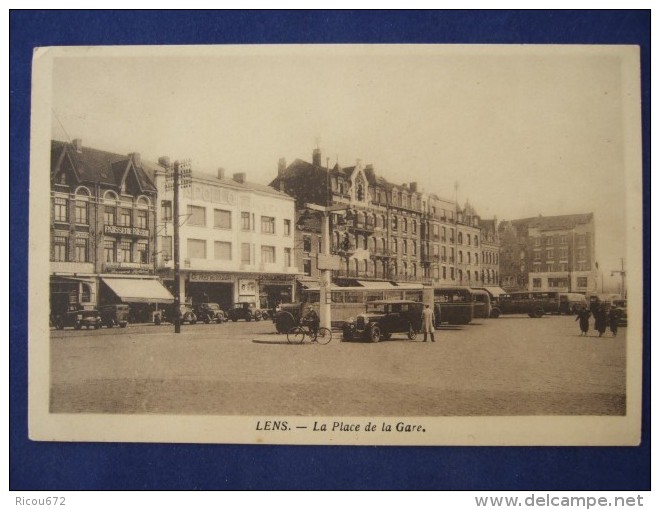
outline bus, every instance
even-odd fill
[[[520,292],[513,292],[501,295],[498,300],[497,306],[500,314],[526,314],[534,318],[539,318],[548,313],[560,314],[560,301],[559,292],[529,291],[524,291]]]
[[[332,314],[331,327],[336,328],[341,328],[343,323],[365,311],[366,302],[388,300],[405,300],[423,302],[423,284],[398,284],[386,282],[366,282],[363,286],[342,287],[333,285],[330,288],[330,296],[332,307]],[[307,306],[312,306],[319,314],[320,290],[315,286],[311,286],[300,291],[301,298],[300,302],[280,305],[273,318],[278,333],[285,333],[298,323]]]
[[[462,325],[470,323],[474,316],[474,307],[472,290],[467,287],[436,287],[434,290],[434,311],[436,318],[436,326],[441,323],[458,324]]]

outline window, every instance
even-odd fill
[[[462,232],[459,232],[458,235],[458,244],[463,244],[463,236]]]
[[[283,231],[283,235],[286,236],[290,236],[291,234],[291,220],[287,219],[284,219]]]
[[[137,213],[137,225],[139,228],[146,229],[148,228],[148,211],[146,210],[138,210]]]
[[[187,239],[187,258],[192,259],[206,259],[206,240],[191,239]]]
[[[76,200],[75,205],[75,215],[76,223],[81,224],[88,224],[88,202],[81,200]]]
[[[116,209],[114,206],[110,206],[106,205],[104,209],[104,221],[106,225],[115,225],[116,221]]]
[[[578,259],[583,260],[584,260],[586,256],[586,252],[585,248],[579,248],[577,251],[577,253]]]
[[[578,277],[577,280],[577,286],[582,288],[586,288],[588,284],[588,278],[586,277]]]
[[[412,247],[412,255],[416,256],[417,254],[417,243],[416,241],[412,241],[411,245]]]
[[[358,201],[363,201],[364,199],[364,189],[362,185],[363,184],[358,184],[356,192],[356,197]]]
[[[450,234],[449,241],[450,243],[454,243],[454,229],[452,228],[450,228]]]
[[[435,224],[433,224],[432,229],[432,233],[434,240],[437,240],[440,236],[440,229],[439,225]]]
[[[224,210],[214,209],[214,228],[228,229],[232,229],[231,215],[231,211]]]
[[[215,241],[214,244],[214,260],[232,260],[232,246],[231,242]]]
[[[275,218],[273,217],[262,216],[261,219],[261,232],[263,233],[274,234],[275,232]]]
[[[452,266],[450,269],[450,276],[451,280],[455,280],[455,270]]]
[[[53,260],[56,261],[64,262],[68,260],[68,238],[65,236],[54,236],[53,239],[54,251]]]
[[[540,260],[541,258],[541,253],[539,252],[535,252],[534,255],[534,259],[536,260]]]
[[[546,240],[546,245],[553,245],[553,239],[552,237],[548,237]]]
[[[538,237],[534,239],[534,245],[537,246],[541,246],[541,238],[538,238]]]
[[[467,252],[467,260],[468,264],[471,264],[472,260],[471,259],[471,253],[469,252]]]
[[[275,247],[273,246],[262,246],[261,249],[261,259],[262,263],[275,263]]]
[[[187,216],[188,214],[187,224],[190,226],[197,226],[206,227],[206,219],[205,215],[206,209],[204,207],[189,205],[187,207]]]
[[[171,260],[173,257],[173,240],[172,236],[161,236],[161,245],[162,255],[163,259],[167,260]]]
[[[285,267],[291,267],[292,265],[292,255],[291,248],[284,248],[284,261]]]
[[[304,235],[303,238],[303,251],[308,253],[311,252],[311,246],[312,244],[310,235]]]
[[[458,253],[458,263],[462,263],[463,261],[463,252],[459,250]]]
[[[120,257],[119,262],[132,262],[132,241],[120,241],[120,251],[119,253]]]
[[[241,243],[241,263],[246,264],[250,264],[251,262],[251,248],[250,243]]]
[[[404,255],[407,255],[408,251],[408,247],[407,240],[403,240],[402,245],[402,251]]]
[[[250,231],[251,229],[250,213],[248,212],[241,212],[241,229],[244,231]]]
[[[165,200],[161,201],[161,212],[162,220],[165,221],[172,221],[172,201],[168,200]]]
[[[536,288],[541,288],[541,279],[539,278],[533,278],[533,287]]]
[[[478,253],[475,253],[474,256],[474,263],[477,264],[479,263],[479,258]]]
[[[442,229],[442,235],[441,240],[442,242],[446,242],[447,239],[446,234],[446,227],[443,226]]]
[[[304,275],[309,276],[311,276],[311,260],[307,259],[303,261],[303,271]]]
[[[564,235],[561,235],[560,238],[560,244],[565,245],[567,244],[568,240],[568,236]]]
[[[551,248],[546,250],[546,258],[550,259],[554,258],[554,249]]]
[[[474,243],[475,247],[479,245],[479,242],[478,237],[476,234],[474,237]]]
[[[446,272],[446,268],[444,265],[442,268],[442,279],[445,280],[446,280],[447,276]]]
[[[398,226],[398,220],[397,216],[392,216],[392,230],[397,230]]]
[[[471,235],[469,234],[467,234],[467,244],[470,245],[471,245]]]
[[[412,222],[412,233],[415,234],[417,233],[417,224],[416,220],[413,219]]]
[[[407,232],[408,228],[408,223],[407,218],[403,218],[403,232]]]
[[[119,218],[119,225],[122,226],[130,226],[132,225],[132,221],[131,216],[132,218],[131,210],[129,209],[122,208],[120,209]]]
[[[103,257],[105,262],[109,262],[111,263],[116,262],[116,242],[113,240],[104,240],[104,253]]]
[[[398,253],[398,245],[397,240],[396,238],[392,238],[392,249],[393,253]]]
[[[559,253],[560,259],[565,260],[568,258],[568,249],[567,247],[563,247],[559,249]]]
[[[148,253],[148,242],[143,240],[137,242],[137,250],[138,262],[145,264],[149,264]]]
[[[85,238],[75,238],[75,260],[78,262],[88,262],[88,252],[87,248],[88,244],[88,240]]]
[[[554,264],[552,262],[548,262],[547,264],[546,262],[546,272],[553,272],[554,270]]]
[[[66,198],[56,197],[54,199],[54,217],[55,221],[60,222],[68,222],[68,201]]]

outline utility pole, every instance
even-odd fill
[[[181,187],[186,187],[190,186],[191,175],[190,160],[184,160],[181,162],[177,160],[173,164],[167,177],[166,190],[173,190],[173,236],[174,282],[174,290],[175,294],[174,299],[175,312],[174,319],[175,333],[181,333],[180,271],[180,261],[179,206],[179,191]]]
[[[613,276],[618,273],[621,277],[621,297],[622,299],[626,299],[626,295],[625,282],[626,272],[624,266],[624,260],[625,259],[621,258],[621,269],[619,270],[614,270],[611,272],[611,276]]]

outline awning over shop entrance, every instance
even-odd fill
[[[174,302],[174,298],[170,292],[157,280],[134,279],[122,278],[102,278],[103,282],[114,292],[121,301],[128,303],[144,303],[167,304]]]
[[[500,295],[507,294],[507,292],[506,291],[499,287],[486,286],[483,288],[489,292],[489,293],[495,297],[499,297]]]

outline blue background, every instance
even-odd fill
[[[595,490],[650,490],[650,284],[650,11],[197,11],[11,11],[10,16],[10,352],[10,490],[312,489]],[[642,444],[638,447],[601,448],[563,447],[328,447],[241,445],[38,443],[27,440],[27,242],[28,222],[30,89],[32,50],[38,46],[69,45],[267,43],[404,43],[563,44],[635,44],[641,46],[644,156],[645,283],[644,394]]]

